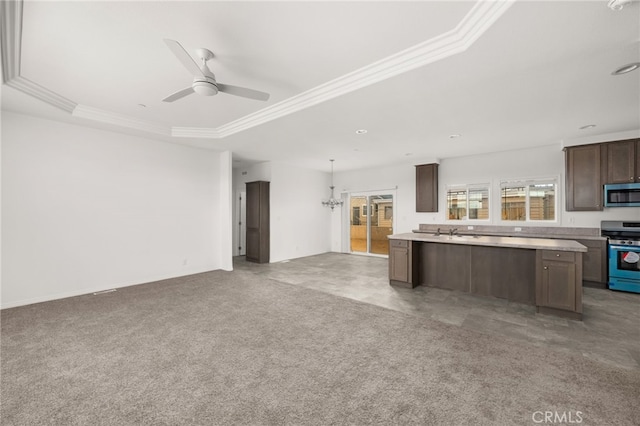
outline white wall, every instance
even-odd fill
[[[229,150],[219,154],[219,173],[217,179],[218,189],[219,193],[218,197],[219,201],[218,206],[218,219],[214,221],[214,225],[218,225],[214,233],[219,236],[216,246],[219,251],[219,260],[220,270],[233,271],[233,215],[232,211],[233,199],[233,190],[232,183],[233,179],[232,164],[232,154]]]
[[[258,180],[270,181],[270,263],[323,253],[330,251],[331,237],[331,210],[321,204],[321,200],[329,197],[330,177],[328,173],[301,168],[278,162],[268,162],[234,170],[234,189],[236,194],[245,190],[245,183]],[[237,241],[238,230],[234,229],[234,241]]]
[[[331,227],[331,209],[322,205],[321,201],[328,198],[330,194],[330,179],[329,174],[320,171],[310,170],[274,162],[272,164],[270,189],[271,193],[271,262],[274,262],[328,252],[331,246],[331,236],[329,231]]]
[[[599,228],[601,220],[640,220],[640,208],[606,208],[601,212],[567,212],[565,208],[564,191],[565,187],[564,156],[560,143],[555,145],[529,149],[445,159],[440,161],[439,172],[439,213],[415,213],[415,165],[409,164],[336,173],[335,177],[336,189],[342,192],[352,192],[393,188],[397,185],[397,195],[394,215],[396,219],[395,228],[396,233],[410,232],[422,223],[446,223],[446,185],[481,183],[489,183],[493,196],[493,218],[487,225],[502,225],[499,213],[499,199],[495,195],[499,189],[500,181],[519,178],[558,177],[560,197],[559,201],[559,222],[554,224],[540,224],[544,226],[555,226]],[[339,251],[342,246],[343,224],[340,218],[332,220],[332,251]],[[473,224],[473,222],[455,221],[460,224]]]
[[[227,267],[231,255],[220,247],[228,238],[221,234],[222,210],[230,208],[228,197],[230,190],[230,166],[224,170],[224,154],[63,123],[3,112],[2,119],[2,307],[9,307]]]

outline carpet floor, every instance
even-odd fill
[[[107,294],[82,296],[1,311],[1,425],[328,425],[357,424],[404,425],[535,425],[547,416],[558,424],[580,423],[586,425],[640,425],[640,371],[618,369],[595,361],[473,331],[272,280],[258,278],[249,272],[212,272],[124,288]]]

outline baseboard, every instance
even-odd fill
[[[92,288],[86,288],[73,291],[51,294],[5,303],[0,303],[0,310],[8,309],[23,306],[63,299],[71,297],[75,297],[113,289],[117,289],[169,279],[194,275],[206,272],[210,272],[217,269],[204,269],[202,270],[191,270],[187,273],[183,274],[157,277],[150,278],[139,282],[121,283],[113,285],[103,286]]]
[[[583,287],[595,288],[602,289],[607,289],[608,287],[607,283],[596,282],[592,281],[583,281]]]

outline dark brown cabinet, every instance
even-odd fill
[[[389,242],[389,276],[390,284],[399,286],[412,288],[417,285],[417,275],[414,270],[415,263],[413,258],[414,254],[412,242],[407,240],[394,240],[392,238]]]
[[[438,164],[435,163],[416,166],[416,212],[438,212]]]
[[[603,171],[606,170],[605,153],[605,147],[601,144],[568,147],[565,149],[566,171],[566,211],[598,211],[603,209],[603,193],[604,175]]]
[[[640,182],[640,139],[636,141],[636,182]]]
[[[606,143],[607,159],[607,170],[606,183],[612,184],[617,183],[627,183],[640,182],[640,140],[635,139]]]
[[[582,310],[582,257],[581,253],[561,251],[539,250],[537,254],[537,260],[538,270],[536,288],[536,303],[539,312],[548,312],[552,313],[565,312],[568,316],[581,318]]]
[[[566,211],[598,211],[603,209],[603,184],[610,184],[640,182],[640,139],[626,140],[570,147],[565,148],[566,172]]]
[[[607,242],[604,240],[586,240],[578,239],[577,242],[587,247],[587,252],[583,253],[583,280],[592,283],[596,283],[601,285],[595,285],[591,284],[590,286],[600,287],[605,288],[608,280],[607,265]]]
[[[270,251],[270,222],[269,205],[270,195],[269,182],[264,181],[246,182],[246,260],[259,263],[269,263]]]

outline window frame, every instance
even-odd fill
[[[560,179],[556,176],[553,177],[549,177],[518,179],[500,180],[499,185],[499,204],[500,208],[499,223],[511,225],[524,224],[560,224],[560,195],[559,191],[560,185]],[[530,187],[536,185],[545,185],[552,184],[554,192],[554,208],[553,206],[554,215],[554,219],[531,219],[531,204]],[[523,186],[525,190],[525,220],[510,220],[502,218],[503,203],[502,194],[504,188],[518,188]]]
[[[455,223],[463,223],[467,222],[474,223],[491,223],[493,214],[492,201],[492,185],[489,183],[475,183],[471,184],[457,184],[447,185],[445,188],[445,221]],[[469,192],[475,190],[486,190],[487,194],[487,218],[480,219],[476,218],[469,218],[470,205]],[[466,215],[461,219],[453,219],[449,217],[449,192],[459,192],[461,191],[465,191]]]

